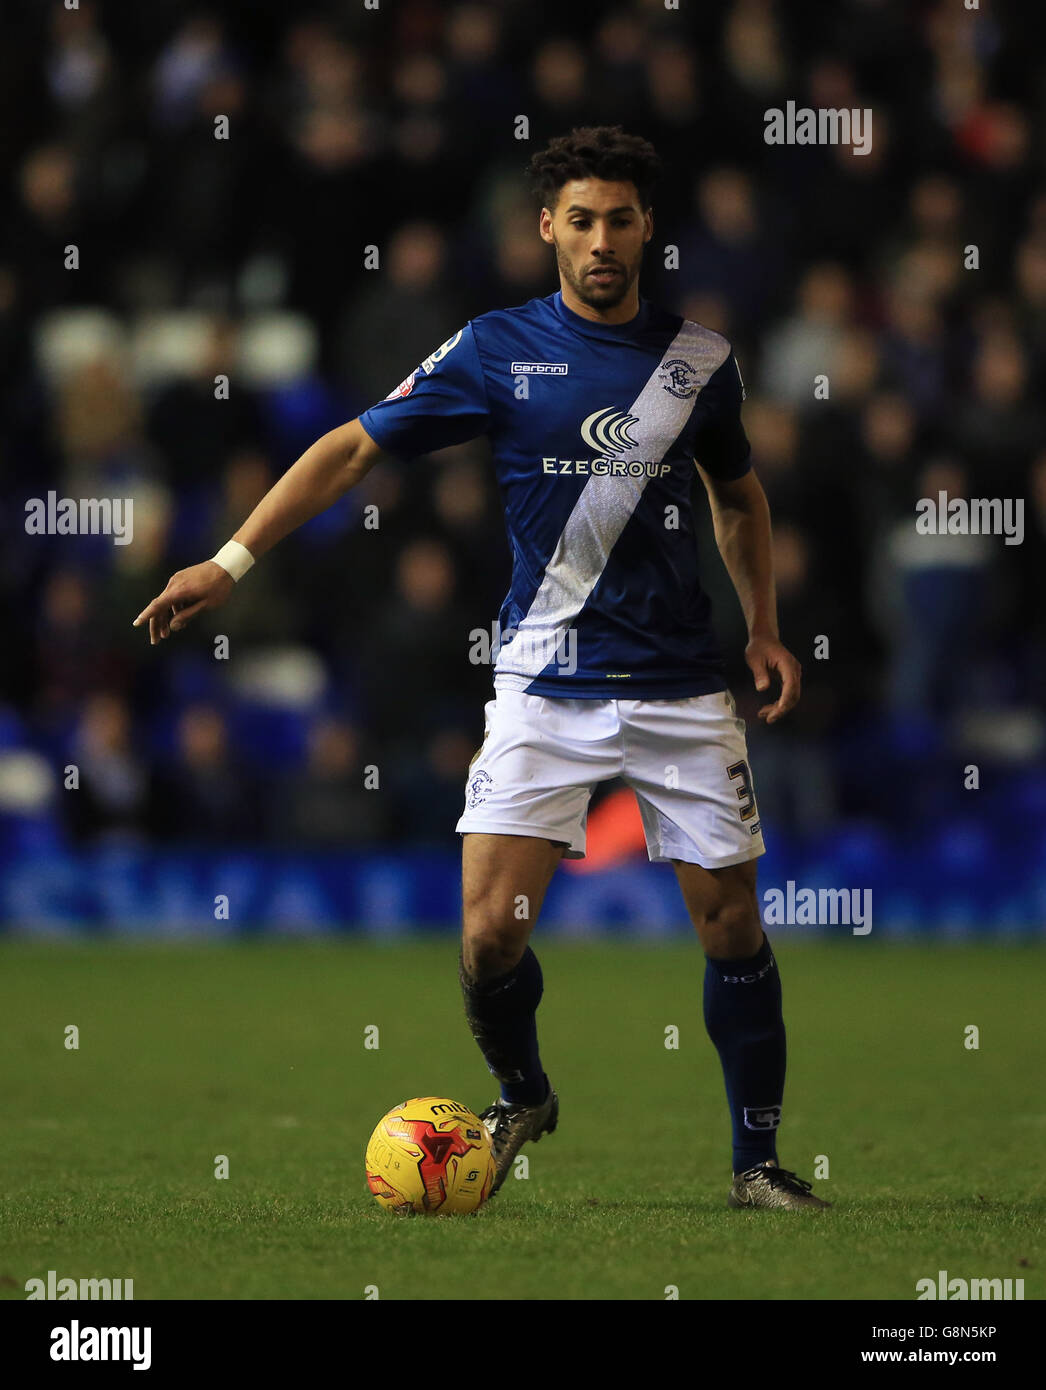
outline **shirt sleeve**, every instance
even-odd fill
[[[468,441],[489,431],[490,417],[483,371],[470,322],[440,346],[383,400],[362,413],[359,418],[364,428],[381,449],[405,459]]]
[[[751,447],[742,424],[740,410],[745,393],[736,358],[731,353],[711,377],[701,393],[705,409],[705,419],[695,434],[694,453],[697,462],[712,476],[726,480],[739,479],[750,470]]]

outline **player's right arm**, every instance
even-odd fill
[[[163,591],[137,616],[134,626],[148,622],[152,644],[183,628],[199,612],[219,606],[229,597],[235,581],[225,565],[242,572],[290,531],[326,509],[360,481],[379,459],[390,456],[404,459],[472,439],[488,431],[490,419],[484,374],[471,322],[434,350],[391,394],[364,413],[366,428],[359,418],[322,436],[278,481],[216,558],[175,574]]]
[[[365,477],[374,465],[388,456],[371,438],[358,418],[323,435],[290,467],[262,499],[232,539],[247,550],[254,561],[293,530],[331,506]],[[199,612],[218,607],[228,599],[235,582],[230,573],[212,559],[175,573],[161,593],[134,619],[134,627],[147,622],[152,645],[188,624]]]

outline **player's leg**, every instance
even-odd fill
[[[587,809],[593,784],[616,774],[621,766],[620,725],[613,702],[546,698],[503,687],[487,705],[484,743],[470,766],[465,792],[465,808],[456,828],[463,837],[463,931],[461,973],[467,1016],[492,1073],[501,1081],[501,1100],[513,1104],[535,1105],[545,1099],[545,1079],[538,1060],[534,1016],[542,991],[541,971],[528,940],[556,866],[564,855],[578,857],[584,853]]]
[[[543,1070],[538,1047],[536,1014],[543,990],[542,971],[528,940],[549,883],[566,845],[537,837],[466,832],[463,837],[463,931],[460,961],[460,978],[467,1020],[492,1075],[500,1084],[500,1096],[480,1115],[491,1136],[497,1169],[492,1194],[501,1188],[522,1145],[556,1129],[560,1101]]]
[[[535,1105],[545,1100],[548,1090],[538,1051],[535,1013],[543,991],[542,971],[528,940],[551,879],[566,846],[536,837],[469,832],[463,836],[462,875],[463,921],[460,974],[467,1019],[492,1074],[501,1084],[501,1098],[512,1104]]]
[[[497,1165],[494,1191],[502,1184],[522,1144],[555,1130],[560,1102],[542,1068],[537,1042],[536,1012],[543,990],[542,972],[528,940],[559,858],[584,854],[587,810],[593,784],[619,774],[622,761],[620,725],[614,701],[547,698],[500,687],[486,708],[485,740],[468,772],[464,810],[456,829],[464,836],[463,863],[464,920],[460,978],[470,1026],[492,1073],[500,1081],[501,1095],[481,1116],[491,1134]]]
[[[734,1179],[727,1201],[734,1207],[813,1209],[828,1205],[810,1193],[810,1185],[778,1164],[776,1141],[785,1084],[786,1042],[780,977],[775,957],[762,926],[756,895],[756,866],[754,861],[711,870],[694,863],[673,861],[686,906],[705,953],[704,1012],[706,1028],[720,1056],[732,1122]]]
[[[827,1205],[810,1194],[809,1185],[777,1165],[776,1141],[785,1081],[786,1043],[778,965],[763,929],[756,893],[756,860],[764,851],[742,724],[728,692],[676,701],[636,702],[629,706],[626,729],[627,779],[637,790],[651,860],[672,862],[706,957],[703,998],[706,1026],[721,1059],[731,1117],[734,1180],[728,1201],[734,1206],[812,1208]]]
[[[777,1162],[776,1140],[785,1083],[786,1043],[780,974],[770,944],[762,928],[756,896],[756,865],[754,861],[711,870],[694,863],[673,861],[685,904],[706,957],[703,1003],[706,1028],[721,1060],[733,1129],[733,1171],[740,1174],[765,1161]]]

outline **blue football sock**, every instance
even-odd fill
[[[468,1022],[491,1073],[500,1083],[502,1099],[509,1103],[533,1105],[542,1102],[548,1094],[548,1085],[539,1056],[535,1013],[543,993],[543,976],[536,956],[529,945],[513,971],[481,984],[468,977],[461,960],[459,972]]]
[[[704,1014],[707,1030],[721,1058],[733,1130],[733,1170],[738,1174],[768,1159],[777,1162],[776,1133],[780,1119],[786,1068],[786,1039],[782,1012],[780,975],[766,934],[757,955],[746,960],[718,960],[707,958],[704,989]]]

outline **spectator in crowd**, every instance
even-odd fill
[[[176,723],[174,757],[158,776],[154,812],[154,828],[159,839],[213,847],[256,839],[262,831],[262,808],[255,781],[230,746],[227,720],[219,709],[206,705],[191,705],[183,710]]]
[[[382,782],[380,762],[370,762],[362,756],[357,731],[344,719],[322,718],[310,728],[306,765],[283,779],[269,800],[268,836],[272,843],[282,848],[338,849],[345,850],[372,845],[383,840],[389,829],[388,792]]]
[[[841,267],[828,263],[819,263],[808,270],[800,281],[796,313],[770,329],[764,338],[760,379],[763,390],[774,399],[808,412],[818,409],[824,396],[825,379],[830,383],[853,312],[853,285],[851,279]],[[818,385],[821,389],[820,397],[814,394]]]
[[[462,326],[455,305],[445,286],[446,250],[444,234],[430,223],[414,222],[401,227],[392,238],[383,270],[375,275],[356,301],[341,330],[341,369],[371,404],[383,399],[426,357]]]
[[[392,767],[392,785],[394,812],[394,842],[429,847],[453,847],[455,843],[454,827],[462,810],[463,788],[469,765],[481,741],[481,730],[471,732],[451,725],[433,734],[416,753],[406,756],[401,752]]]
[[[791,644],[803,667],[803,696],[787,729],[768,729],[756,717],[762,699],[754,692],[744,691],[737,709],[749,719],[749,758],[758,771],[756,787],[760,812],[771,824],[789,827],[801,835],[815,835],[830,827],[838,816],[838,790],[830,752],[832,737],[862,678],[864,653],[844,619],[844,610],[829,585],[821,582],[802,530],[786,522],[774,529],[773,549],[781,630],[789,632]]]
[[[890,707],[897,716],[929,722],[935,714],[950,717],[970,707],[976,692],[974,662],[984,636],[983,625],[991,583],[992,538],[979,534],[934,534],[917,531],[915,502],[922,497],[937,505],[941,491],[949,498],[968,497],[968,480],[962,468],[953,461],[944,459],[928,464],[917,476],[910,515],[897,521],[886,540],[881,571],[881,613],[888,625]]]
[[[152,780],[150,764],[134,746],[132,713],[124,697],[102,690],[87,700],[77,729],[71,753],[71,765],[75,770],[76,784],[70,784],[68,769],[59,801],[67,824],[76,838],[95,841],[145,840],[150,827]]]
[[[979,344],[973,364],[971,392],[956,414],[951,434],[953,448],[961,450],[970,467],[972,495],[997,496],[1021,496],[1026,471],[1046,435],[1046,419],[1040,406],[1028,397],[1029,362],[1024,347],[1011,331],[994,331],[987,333]]]
[[[459,726],[463,718],[478,719],[480,703],[491,678],[490,665],[469,666],[469,624],[457,600],[454,563],[448,548],[439,540],[420,538],[407,544],[397,558],[393,593],[373,613],[366,673],[369,725],[386,745],[398,755],[406,745],[415,750],[419,737],[426,738],[445,724]],[[418,680],[424,681],[424,699],[419,707]]]
[[[662,295],[671,299],[681,294],[710,291],[722,296],[728,305],[732,330],[742,341],[747,340],[770,302],[783,293],[781,246],[768,235],[761,220],[751,179],[743,170],[723,166],[705,173],[697,182],[695,201],[699,220],[696,232],[686,232],[679,241],[679,272],[665,272],[659,282]]]
[[[190,376],[180,377],[159,386],[147,410],[147,435],[164,462],[166,479],[181,497],[187,495],[200,505],[200,490],[212,485],[234,450],[262,446],[265,439],[265,424],[261,404],[254,391],[241,380],[240,335],[236,324],[220,315],[211,320],[202,350]],[[216,397],[217,382],[222,376],[236,382],[236,389],[228,391],[225,398]]]
[[[92,586],[88,575],[80,570],[55,567],[45,582],[38,613],[34,615],[33,672],[33,713],[42,732],[62,733],[77,720],[85,699],[118,683],[120,663],[104,640],[104,620],[94,607]]]

